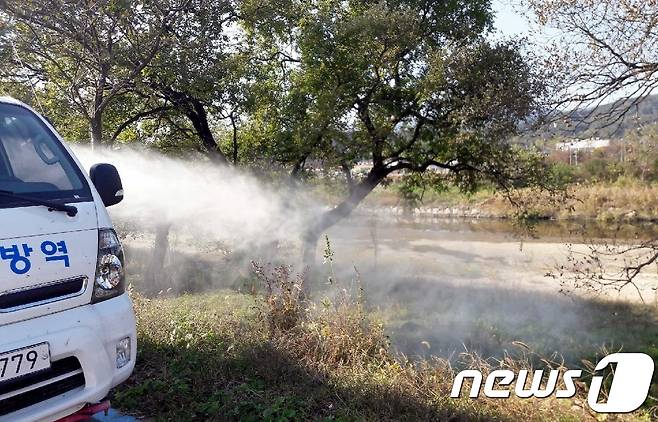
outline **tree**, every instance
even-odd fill
[[[570,110],[568,115],[576,124],[601,128],[621,124],[643,100],[658,89],[658,4],[654,1],[627,0],[530,0],[531,10],[544,28],[556,29],[559,34],[552,43],[547,61],[557,66],[551,73],[558,76],[559,81],[553,102],[557,116],[562,118],[565,109]],[[638,281],[658,260],[658,239],[651,238],[630,243],[626,241],[590,241],[585,251],[572,249],[567,263],[550,274],[569,285],[596,291],[634,289],[642,296]],[[652,151],[647,147],[640,153],[646,160]],[[629,146],[625,143],[620,146],[625,158]],[[648,166],[646,162],[639,167],[643,175]],[[605,107],[596,107],[605,103]]]
[[[333,1],[329,0],[282,7],[275,1],[244,10],[253,19],[244,23],[252,43],[269,46],[256,50],[273,60],[278,59],[278,66],[269,65],[269,76],[258,94],[250,125],[263,136],[272,137],[267,151],[280,162],[292,167],[292,174],[299,174],[309,160],[318,159],[342,169],[347,188],[345,197],[333,208],[311,220],[304,234],[305,262],[311,262],[320,234],[351,213],[366,196],[393,173],[422,174],[433,168],[464,189],[472,189],[479,181],[490,180],[506,192],[520,185],[541,183],[541,172],[529,169],[543,167],[540,157],[526,154],[527,161],[507,142],[524,120],[535,113],[542,90],[541,83],[521,53],[518,43],[491,44],[483,37],[491,23],[490,2],[485,0],[463,0],[447,2],[390,0],[386,1]],[[355,164],[365,158],[372,168],[360,179],[352,172]]]
[[[242,65],[239,52],[233,35],[227,29],[236,19],[233,3],[226,0],[209,2],[205,0],[190,0],[188,11],[179,15],[175,22],[172,22],[170,29],[174,35],[166,50],[162,51],[150,62],[136,87],[139,94],[165,108],[169,114],[184,116],[189,122],[201,145],[211,159],[225,165],[228,161],[212,130],[212,119],[228,120],[233,126],[237,125],[240,103],[243,99],[242,87],[237,80],[248,71]],[[237,160],[236,153],[230,151],[233,162]],[[237,127],[234,132],[235,144],[237,143]],[[233,150],[237,152],[237,146],[233,145]]]
[[[32,0],[26,1],[2,0],[0,18],[3,25],[10,30],[2,34],[0,46],[6,56],[8,50],[14,50],[12,66],[3,66],[1,78],[42,87],[55,93],[59,109],[71,110],[83,117],[88,124],[92,144],[100,144],[105,140],[104,127],[104,115],[115,102],[129,91],[135,80],[156,56],[168,43],[170,34],[169,27],[187,6],[188,0],[156,1],[130,1],[122,0],[80,1],[72,2],[61,0]],[[150,110],[137,112],[146,115]]]
[[[618,124],[645,98],[655,92],[658,85],[658,5],[655,1],[629,0],[530,0],[530,8],[541,26],[555,36],[547,49],[550,53],[546,61],[554,68],[550,73],[557,76],[554,105],[557,117],[564,117],[565,110],[582,109],[568,114],[577,125],[591,125],[599,127],[609,127]],[[604,103],[612,103],[602,112],[595,108]]]

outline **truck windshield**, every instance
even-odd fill
[[[19,196],[66,202],[91,201],[90,191],[78,167],[53,133],[34,113],[20,106],[0,103],[0,190],[15,193]],[[0,207],[24,205],[18,197],[2,196],[0,200]]]

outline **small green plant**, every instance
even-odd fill
[[[334,253],[331,247],[331,244],[328,235],[325,235],[325,248],[323,252],[323,264],[326,265],[328,264],[330,269],[330,274],[328,278],[328,282],[330,285],[334,283],[335,275],[333,263],[334,259]]]

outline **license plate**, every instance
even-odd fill
[[[0,383],[50,368],[51,364],[50,359],[49,347],[48,343],[43,343],[0,354]]]

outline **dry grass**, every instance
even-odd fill
[[[621,179],[614,183],[576,184],[568,188],[568,200],[552,197],[548,193],[528,190],[518,192],[516,199],[527,207],[526,213],[528,217],[559,219],[591,219],[605,222],[622,221],[658,221],[658,183],[645,183],[630,179]],[[439,193],[428,191],[422,203],[422,207],[429,208],[454,207],[468,211],[475,208],[484,214],[499,217],[518,217],[519,209],[511,204],[503,195],[489,190],[483,190],[471,195],[462,194],[454,189]],[[366,201],[364,205],[374,207],[404,206],[395,185],[376,190]]]
[[[383,324],[366,311],[362,303],[342,289],[332,300],[326,299],[319,303],[307,302],[300,296],[302,278],[292,275],[289,268],[280,267],[270,271],[257,267],[266,286],[264,296],[250,296],[227,291],[206,295],[148,299],[133,293],[137,316],[140,343],[135,374],[116,394],[114,401],[124,410],[165,420],[454,420],[587,420],[596,418],[587,409],[582,388],[574,399],[522,400],[514,397],[506,400],[449,398],[455,371],[447,360],[412,361],[392,354]],[[466,354],[461,357],[466,366],[480,368],[485,374],[496,368],[531,369],[535,360],[529,352],[524,359],[485,360],[474,354]],[[545,361],[546,366],[560,367],[559,363]],[[619,416],[607,420],[632,418]]]
[[[630,182],[628,183],[618,183],[611,185],[592,185],[580,187],[574,190],[574,194],[579,203],[574,204],[576,214],[585,216],[589,218],[623,220],[654,220],[658,218],[658,184],[642,184],[638,182]]]
[[[529,200],[531,213],[544,218],[567,219],[589,219],[607,222],[618,221],[627,221],[654,220],[658,218],[658,184],[645,184],[638,182],[629,182],[627,183],[575,185],[568,188],[569,199],[565,202],[558,205],[550,201],[546,195],[535,192],[520,193]],[[484,208],[493,211],[497,214],[509,216],[514,213],[513,207],[500,196],[497,195],[481,204]]]

